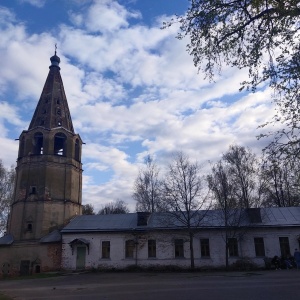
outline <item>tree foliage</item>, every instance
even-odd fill
[[[117,200],[116,202],[111,202],[102,206],[102,207],[98,212],[98,214],[104,215],[109,214],[122,214],[129,213],[129,210],[126,203],[125,202],[121,200]]]
[[[3,164],[2,160],[0,160],[0,236],[4,233],[6,229],[6,225],[9,213],[11,201],[12,201],[14,189],[15,175],[15,171],[13,167],[9,169],[5,168]]]
[[[287,131],[280,130],[274,133],[276,141],[280,141],[281,146],[280,151],[288,151],[290,144],[298,143],[300,103],[299,99],[300,61],[300,39],[299,32],[300,10],[300,1],[294,0],[239,0],[235,1],[223,0],[190,0],[190,5],[185,15],[165,24],[166,27],[178,21],[180,25],[179,39],[188,36],[189,40],[187,47],[188,52],[192,55],[194,63],[210,80],[221,71],[224,64],[242,69],[247,69],[249,74],[249,80],[242,82],[241,89],[246,88],[253,91],[262,83],[268,84],[274,91],[274,100],[277,104],[278,113],[274,117],[273,122],[279,121],[285,124]]]
[[[151,212],[155,212],[164,210],[162,206],[161,195],[161,181],[159,177],[159,169],[154,161],[150,155],[148,155],[145,160],[145,167],[139,171],[139,174],[136,179],[134,184],[134,188],[133,197],[136,201],[136,211]]]

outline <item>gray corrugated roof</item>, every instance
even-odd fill
[[[45,236],[40,239],[40,243],[49,243],[60,242],[62,238],[61,239],[61,234],[59,230],[55,230],[51,232]]]
[[[137,226],[137,222],[138,218],[137,213],[130,213],[128,214],[96,215],[84,215],[75,217],[67,226],[63,228],[62,233],[75,232],[86,232],[91,231],[95,232],[112,231],[149,230],[162,229],[176,229],[185,226],[178,219],[169,216],[168,213],[152,213],[150,217],[147,225],[141,226]],[[241,215],[241,222],[238,222],[239,226],[285,226],[300,226],[300,207],[285,207],[283,208],[263,208],[259,210],[252,211],[251,209],[247,210],[237,210],[238,214],[231,211],[233,213],[229,217],[229,223],[236,224],[233,220],[236,215]],[[199,219],[201,220],[200,227],[220,227],[224,226],[224,217],[221,210],[211,210],[209,211],[200,211],[194,216],[193,221],[195,225]],[[260,218],[257,216],[260,212]]]
[[[13,243],[14,239],[12,235],[11,234],[8,234],[4,235],[4,236],[0,238],[0,246],[11,245]]]

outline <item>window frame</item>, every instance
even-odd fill
[[[200,249],[201,257],[208,258],[210,257],[210,246],[209,239],[207,238],[200,238]]]
[[[129,239],[131,240],[126,240],[125,243],[125,258],[128,259],[132,259],[134,258],[135,242],[133,239]]]
[[[228,253],[229,257],[239,257],[238,241],[237,238],[229,238],[227,239],[228,249]]]
[[[102,240],[104,241],[101,241],[101,258],[104,259],[110,259],[110,241],[106,240]]]
[[[149,239],[148,242],[148,258],[156,258],[156,240],[154,239]]]
[[[184,258],[184,240],[182,239],[175,239],[174,242],[174,254],[175,258],[180,259],[180,258]]]
[[[279,242],[281,255],[282,257],[286,257],[291,255],[290,252],[290,248],[289,237],[285,236],[283,237],[279,237]]]
[[[256,257],[265,257],[265,251],[264,238],[262,237],[254,237],[254,243],[255,253]]]

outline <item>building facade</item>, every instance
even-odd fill
[[[59,67],[60,59],[56,54],[50,58],[51,63],[46,81],[28,129],[23,131],[19,138],[19,149],[16,170],[16,178],[14,194],[7,226],[7,234],[0,239],[0,260],[3,275],[16,274],[28,274],[58,269],[61,265],[61,239],[60,230],[75,216],[81,214],[82,188],[82,172],[81,155],[82,141],[79,135],[74,132],[71,117]]]
[[[189,232],[178,221],[166,222],[168,215],[160,213],[151,213],[145,218],[142,212],[122,215],[110,215],[80,216],[73,219],[62,231],[62,267],[69,270],[84,269],[121,269],[132,266],[147,267],[163,267],[172,266],[186,268],[190,268]],[[229,266],[241,260],[249,261],[258,267],[265,267],[265,257],[271,258],[276,255],[287,257],[294,254],[294,248],[299,248],[300,220],[300,207],[287,207],[283,208],[250,209],[245,211],[243,222],[236,228],[225,229],[220,217],[220,211],[209,211],[200,226],[194,229],[194,247],[195,267],[202,269],[225,267],[226,257],[225,237],[227,230],[228,244]],[[141,215],[144,218],[145,222],[140,222]]]

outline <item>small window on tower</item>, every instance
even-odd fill
[[[44,119],[43,121],[42,119],[40,122],[40,125],[44,125],[45,123]]]
[[[62,122],[60,121],[59,120],[57,125],[59,126],[62,126]]]
[[[57,115],[61,115],[61,110],[59,109],[57,109]]]
[[[30,194],[36,194],[37,191],[36,186],[31,186],[30,189]]]
[[[32,232],[32,223],[28,223],[27,226],[27,230],[28,232]]]
[[[60,99],[57,99],[57,104],[60,104]]]

